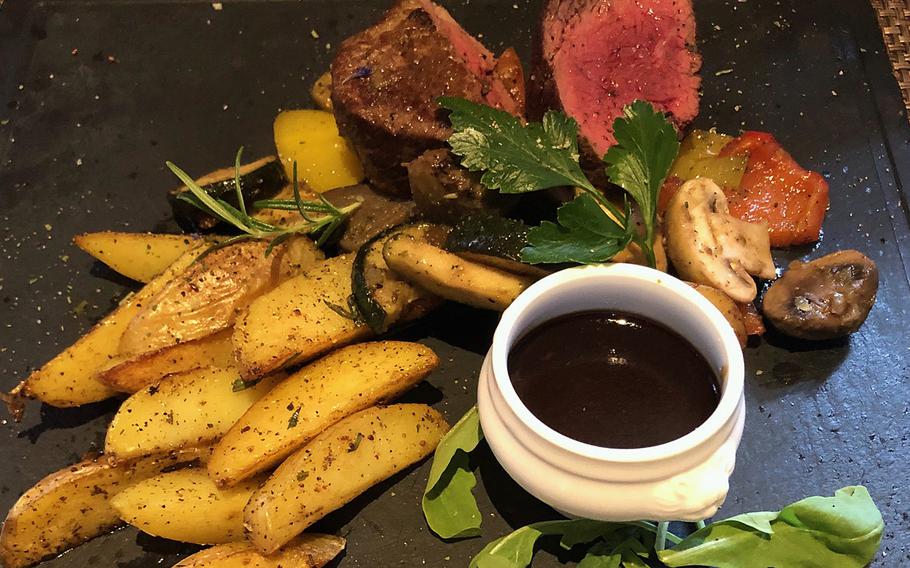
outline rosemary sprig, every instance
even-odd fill
[[[222,199],[214,197],[201,187],[183,170],[171,162],[166,162],[167,166],[190,191],[177,197],[183,200],[243,232],[215,246],[220,247],[247,239],[267,240],[270,244],[266,250],[267,255],[277,246],[296,234],[319,234],[317,245],[322,246],[352,212],[360,206],[359,201],[344,207],[336,207],[320,195],[318,201],[304,201],[301,197],[298,184],[296,161],[293,167],[293,180],[294,200],[264,200],[253,203],[256,209],[298,210],[304,222],[284,227],[273,225],[255,218],[248,214],[245,202],[241,191],[240,174],[240,162],[243,149],[241,146],[235,157],[235,169],[234,182],[239,209]]]

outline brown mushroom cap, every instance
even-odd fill
[[[853,250],[843,250],[806,263],[796,261],[791,264],[787,272],[770,287],[764,298],[763,305],[764,315],[781,333],[794,337],[811,340],[823,340],[845,336],[856,331],[865,321],[874,303],[878,286],[878,271],[874,262],[860,252]]]

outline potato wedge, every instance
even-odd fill
[[[252,300],[325,258],[312,240],[304,236],[297,236],[275,246],[267,256],[271,244],[260,240],[239,242],[208,252],[202,261],[190,266],[167,284],[133,317],[120,340],[121,354],[142,354],[210,335],[233,325],[235,318]]]
[[[263,480],[259,479],[249,480],[230,489],[223,490],[216,488],[203,469],[181,469],[152,477],[136,483],[118,493],[110,501],[112,507],[123,521],[149,534],[178,541],[199,544],[220,544],[243,539],[243,510],[250,497]]]
[[[140,282],[146,283],[165,270],[183,254],[200,243],[201,238],[197,236],[147,233],[134,233],[105,231],[76,235],[73,240],[75,245],[119,274]]]
[[[22,495],[8,513],[0,535],[0,559],[6,568],[20,568],[34,564],[47,557],[57,554],[103,533],[120,524],[120,519],[109,503],[109,498],[132,484],[160,473],[165,469],[196,460],[203,462],[207,459],[209,449],[188,448],[160,456],[147,457],[131,462],[118,462],[108,457],[80,462],[47,476]]]
[[[379,403],[392,400],[419,382],[438,365],[438,358],[431,349],[421,344],[395,341],[383,341],[349,346],[338,350],[310,364],[292,375],[251,406],[219,442],[207,470],[218,486],[226,487],[271,468],[339,419]]]
[[[251,543],[244,541],[218,545],[198,552],[176,564],[173,568],[322,568],[340,553],[344,548],[346,543],[343,537],[314,533],[305,533],[296,538],[272,555],[262,556]]]
[[[417,404],[400,404],[386,407],[374,407],[349,416],[330,427],[287,459],[252,496],[244,511],[244,523],[250,540],[262,554],[273,553],[323,516],[347,503],[370,487],[432,453],[449,426],[438,412],[428,406]]]
[[[384,245],[383,255],[389,267],[402,277],[416,285],[444,298],[476,307],[503,311],[525,289],[535,281],[534,277],[517,275],[489,266],[467,260],[405,234],[392,236]]]
[[[132,357],[117,357],[112,361],[112,365],[100,372],[97,378],[104,384],[120,392],[133,393],[158,382],[168,375],[210,366],[219,367],[229,367],[233,365],[233,348],[231,342],[232,329],[228,329],[196,340],[183,343],[154,352]]]
[[[348,306],[348,299],[351,294],[351,279],[352,255],[343,255],[326,260],[299,276],[287,281],[253,301],[246,312],[236,320],[232,337],[236,361],[243,379],[255,378],[297,362],[309,360],[335,347],[348,344],[371,335],[368,327],[338,313],[334,306]]]
[[[32,374],[17,388],[16,392],[38,399],[47,404],[58,407],[72,407],[102,400],[114,395],[116,391],[96,380],[98,373],[118,355],[121,336],[135,315],[176,276],[189,266],[208,245],[198,244],[182,255],[161,274],[136,293],[124,299],[118,307],[72,345]]]
[[[250,387],[240,381],[236,370],[232,368],[207,367],[169,376],[158,383],[135,393],[123,403],[109,425],[105,441],[105,453],[127,459],[189,446],[197,446],[214,441],[228,431],[250,406],[285,377],[279,373],[268,376]]]

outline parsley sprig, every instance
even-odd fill
[[[296,234],[319,234],[317,245],[323,245],[346,219],[361,203],[356,203],[340,208],[333,205],[319,193],[319,201],[306,201],[301,198],[297,175],[297,163],[293,163],[293,200],[262,200],[254,202],[253,207],[257,209],[272,209],[297,211],[302,218],[302,222],[287,226],[277,226],[263,221],[249,214],[242,194],[240,178],[240,163],[243,149],[241,146],[235,157],[234,184],[238,208],[224,200],[213,196],[200,186],[183,170],[171,162],[166,162],[167,166],[181,181],[189,191],[179,195],[178,199],[185,201],[241,231],[241,234],[232,237],[214,246],[219,248],[242,240],[256,239],[270,241],[265,254],[270,254],[273,248]]]
[[[651,267],[655,265],[653,246],[657,222],[656,204],[659,190],[679,149],[676,130],[670,122],[647,102],[637,101],[624,108],[623,115],[614,122],[614,134],[618,143],[604,155],[607,175],[612,183],[624,189],[636,204],[642,220],[643,233],[636,231],[632,216],[632,206],[628,199],[620,206],[612,202],[589,181],[579,164],[578,125],[573,119],[557,111],[546,112],[541,123],[524,123],[506,112],[458,98],[442,97],[438,102],[449,111],[454,132],[448,140],[453,152],[461,157],[463,166],[473,171],[482,171],[481,183],[502,193],[524,193],[562,186],[574,186],[583,192],[576,199],[561,206],[557,212],[557,223],[547,221],[529,231],[528,244],[522,251],[522,260],[529,263],[594,263],[608,261],[632,242],[638,243]]]

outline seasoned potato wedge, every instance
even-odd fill
[[[250,497],[263,480],[259,479],[249,480],[230,489],[217,489],[203,469],[181,469],[152,477],[136,483],[118,493],[110,501],[112,507],[123,521],[149,534],[178,541],[199,544],[218,544],[241,540],[243,536],[243,510]]]
[[[173,568],[320,568],[326,565],[344,549],[346,543],[344,538],[325,534],[310,533],[300,535],[272,555],[262,556],[251,543],[244,541],[218,545],[198,552],[176,564]]]
[[[449,427],[442,416],[430,407],[417,404],[401,404],[385,407],[374,407],[349,416],[330,427],[287,459],[252,496],[244,512],[244,524],[248,531],[248,537],[260,552],[269,554],[277,550],[320,518],[347,503],[370,487],[425,457],[432,452]]]
[[[189,448],[159,456],[146,457],[132,462],[118,461],[105,457],[81,462],[47,476],[22,495],[9,511],[0,534],[0,559],[6,568],[20,568],[34,564],[45,558],[59,553],[103,533],[120,524],[119,516],[109,503],[109,498],[132,484],[160,473],[165,469],[196,460],[203,462],[207,459],[209,449]]]
[[[267,256],[270,245],[267,241],[243,241],[208,252],[200,262],[193,264],[165,285],[132,319],[121,337],[120,350],[122,354],[142,354],[210,335],[231,326],[237,315],[255,298],[324,258],[323,254],[308,237],[298,236],[276,245]]]
[[[200,236],[145,233],[133,233],[105,231],[78,235],[72,240],[76,246],[118,273],[131,279],[146,283],[165,270],[183,254],[200,243]]]
[[[335,347],[348,344],[371,335],[370,329],[338,313],[334,306],[348,306],[348,299],[351,294],[351,269],[354,256],[344,255],[325,260],[299,276],[287,281],[253,301],[245,314],[236,319],[232,340],[237,363],[243,378],[255,378],[297,362],[309,360]]]
[[[116,391],[97,380],[97,375],[118,354],[121,337],[134,316],[176,276],[189,266],[207,246],[201,243],[183,254],[161,274],[136,293],[123,300],[120,305],[71,346],[29,376],[15,391],[40,400],[49,405],[60,407],[72,407],[102,400],[114,395]]]
[[[244,479],[271,468],[333,423],[345,416],[376,404],[392,400],[427,376],[438,364],[438,358],[432,350],[422,344],[394,341],[384,341],[354,345],[340,349],[310,364],[292,375],[251,406],[220,441],[208,466],[209,473],[219,486],[231,486]]]
[[[467,260],[405,234],[392,236],[384,245],[383,254],[388,266],[402,277],[421,287],[444,298],[476,307],[503,311],[525,289],[537,279],[533,277],[517,275],[489,266]]]
[[[284,377],[279,373],[268,376],[250,387],[240,381],[236,370],[232,368],[207,367],[169,376],[158,383],[135,393],[123,403],[109,425],[105,442],[105,452],[123,459],[211,442],[224,434],[243,415],[246,410]]]
[[[111,366],[99,373],[98,380],[119,392],[133,393],[158,382],[166,376],[208,366],[221,367],[233,366],[233,350],[231,342],[232,328],[205,337],[165,348],[158,351],[131,357],[119,357],[114,359]]]
[[[714,305],[723,315],[733,329],[739,342],[741,347],[745,347],[748,339],[743,313],[739,305],[723,292],[716,288],[702,284],[694,284],[690,283],[691,286]]]

